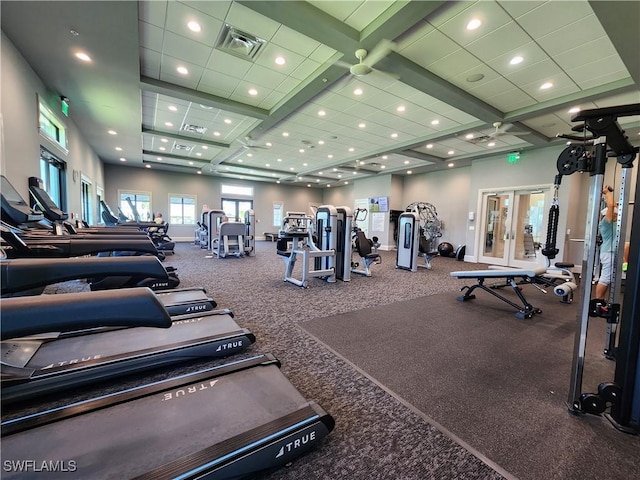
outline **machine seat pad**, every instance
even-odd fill
[[[168,328],[172,325],[170,316],[156,295],[148,288],[128,289],[56,294],[27,297],[17,297],[1,299],[0,306],[2,313],[1,336],[2,340],[50,332],[66,332],[84,329],[103,327],[136,327],[140,326]]]

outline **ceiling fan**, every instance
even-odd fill
[[[496,130],[489,134],[489,137],[494,138],[500,137],[506,135],[527,135],[532,133],[529,131],[520,131],[510,130],[513,126],[513,124],[507,124],[505,125],[501,122],[494,122],[493,126]]]
[[[337,65],[348,68],[351,74],[356,77],[362,77],[374,72],[388,73],[375,69],[374,66],[396,48],[396,44],[389,40],[383,39],[369,52],[363,48],[356,50],[355,55],[358,60],[358,63],[352,65],[344,62],[338,62]]]
[[[270,147],[269,146],[265,146],[259,145],[254,142],[250,136],[246,136],[245,138],[244,136],[244,141],[242,140],[238,141],[242,144],[243,149],[247,150],[250,149],[267,149],[267,151]]]

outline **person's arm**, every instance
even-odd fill
[[[613,195],[613,189],[607,185],[605,185],[602,192],[604,196],[607,211],[604,217],[609,223],[613,222],[614,211],[615,207],[615,203]]]

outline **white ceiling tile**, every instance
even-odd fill
[[[555,62],[549,59],[533,64],[529,64],[522,68],[507,75],[505,78],[517,86],[527,84],[538,83],[538,86],[547,81],[549,81],[549,78],[562,72]]]
[[[244,76],[244,80],[257,86],[266,87],[270,89],[274,89],[284,81],[287,77],[283,74],[278,72],[273,69],[266,68],[262,66],[254,64]]]
[[[334,55],[336,55],[337,51],[323,44],[319,44],[313,52],[309,56],[310,59],[320,63],[323,63],[331,60]]]
[[[342,21],[349,17],[363,2],[359,0],[345,1],[321,0],[308,0],[308,3],[330,15]]]
[[[395,96],[390,94],[383,91],[378,91],[373,93],[375,94],[365,96],[363,94],[362,102],[377,108],[384,109],[399,104],[399,99]]]
[[[160,27],[144,22],[139,22],[139,31],[140,47],[141,47],[153,50],[157,52],[162,52],[162,47],[164,34],[164,30]]]
[[[594,14],[585,17],[561,29],[552,32],[537,39],[536,41],[549,55],[554,56],[581,46],[601,37],[610,43],[604,30]],[[567,35],[567,31],[571,31],[571,35]]]
[[[163,53],[172,57],[179,58],[191,64],[200,66],[204,68],[207,64],[211,53],[211,48],[182,36],[166,31],[164,37]]]
[[[280,27],[280,24],[240,4],[234,2],[229,10],[226,20],[227,23],[245,32],[269,41]]]
[[[167,7],[168,2],[164,0],[160,1],[161,0],[155,1],[138,1],[138,8],[139,20],[146,22],[164,29],[165,24]]]
[[[210,48],[215,45],[217,39],[223,26],[223,22],[219,19],[204,14],[200,11],[193,8],[183,3],[171,1],[168,6],[166,25],[166,30],[205,45]],[[187,25],[190,21],[196,21],[200,24],[201,32],[194,32],[189,29]]]
[[[501,77],[494,71],[483,64],[481,64],[471,69],[454,76],[448,78],[449,81],[465,90],[477,89],[481,86],[491,82]],[[485,76],[480,80],[473,82],[469,82],[467,79],[473,75],[477,75],[479,74]]]
[[[478,66],[482,64],[479,59],[470,53],[462,49],[460,49],[455,52],[427,66],[429,70],[442,78],[446,79]]]
[[[198,86],[198,91],[219,97],[224,98],[229,98],[232,94],[235,88],[235,84],[232,89],[225,88],[219,84],[211,84],[200,82]]]
[[[429,26],[429,32],[399,52],[404,56],[420,66],[426,67],[436,62],[440,59],[449,55],[459,50],[460,46],[455,42],[441,32]]]
[[[255,64],[276,70],[284,74],[289,75],[305,60],[305,57],[283,47],[268,42],[261,50],[255,60]],[[286,62],[284,65],[277,65],[274,60],[278,57],[283,57]]]
[[[193,1],[185,1],[181,2],[196,10],[198,10],[206,14],[214,17],[220,20],[225,20],[232,3],[232,1],[222,0],[209,1],[195,0]]]
[[[464,10],[438,27],[439,30],[462,46],[464,46],[476,41],[512,21],[511,17],[496,3],[484,1],[479,1],[470,7]],[[467,30],[467,24],[473,19],[479,19],[482,23],[480,27],[474,30]]]
[[[457,2],[453,2],[447,5],[447,8],[443,8],[436,10],[436,12],[429,17],[428,20],[433,26],[438,27],[447,22],[456,16],[476,5],[479,0],[464,0]]]
[[[480,59],[486,61],[495,58],[512,50],[530,43],[531,39],[528,34],[512,21],[500,27],[488,34],[475,41],[468,44],[466,49]]]
[[[202,67],[188,63],[180,59],[175,58],[168,55],[162,55],[162,59],[160,75],[161,80],[190,88],[195,88],[197,85],[204,70]],[[189,73],[185,76],[179,75],[176,68],[180,66],[183,66],[187,68]]]
[[[600,71],[602,75],[593,75],[593,70],[589,71],[588,69],[580,69],[581,76],[578,74],[578,70],[567,72],[582,89],[588,89],[600,86],[620,80],[629,78],[628,72],[621,63],[618,57],[609,57],[610,61],[610,64],[608,69]],[[607,66],[607,59],[604,59],[597,64],[598,68]]]
[[[242,59],[218,50],[214,49],[206,66],[208,70],[218,71],[227,75],[241,79],[253,65],[250,61]]]
[[[594,13],[587,2],[565,1],[549,1],[542,4],[538,7],[517,18],[517,22],[535,39],[539,38],[556,30],[563,29],[568,25],[588,15]]]
[[[355,11],[345,19],[345,23],[360,32],[365,29],[368,25],[381,15],[395,2],[388,0],[384,1],[380,0],[366,0],[361,3]]]
[[[600,99],[594,101],[592,106],[583,108],[583,110],[591,108],[601,108],[614,106],[619,105],[624,105],[631,104],[640,103],[640,91],[636,89],[636,90],[629,92]],[[620,121],[623,118],[632,118],[630,117],[619,117]]]
[[[486,60],[486,64],[499,73],[505,76],[518,71],[530,65],[540,62],[549,58],[546,52],[542,49],[534,42],[530,42],[517,48],[509,51],[492,59]],[[511,65],[510,62],[515,56],[520,56],[524,59],[522,62],[516,65]]]
[[[296,88],[300,85],[300,80],[296,79],[292,77],[286,77],[280,84],[275,87],[275,91],[282,93],[289,94]]]
[[[302,80],[306,80],[310,76],[317,70],[320,65],[319,63],[309,59],[305,59],[291,74],[291,76],[297,79]]]
[[[140,48],[140,61],[141,75],[150,77],[151,78],[159,78],[160,73],[160,69],[162,61],[162,56],[159,52],[142,48]]]
[[[221,90],[231,92],[235,89],[239,79],[216,71],[205,69],[202,76],[199,85],[199,89],[206,86],[215,88]]]
[[[283,47],[307,58],[320,44],[320,43],[306,36],[301,34],[286,26],[281,25],[271,39],[270,43]]]
[[[565,71],[577,68],[587,63],[591,63],[605,57],[617,56],[617,52],[607,37],[601,37],[585,44],[559,54],[553,58]]]
[[[484,101],[503,112],[509,112],[518,109],[530,106],[536,103],[534,99],[523,91],[521,89],[511,86],[511,89],[497,90],[493,90],[493,95],[484,97]],[[501,93],[495,94],[496,91]]]
[[[544,79],[547,81],[552,82],[554,86],[552,88],[545,90],[540,90],[540,82],[538,81],[521,85],[520,88],[538,101],[542,102],[561,97],[573,93],[577,92],[581,89],[564,73],[560,73]]]
[[[500,0],[498,2],[502,8],[514,18],[521,16],[545,3],[546,0],[542,1],[524,0],[520,0],[516,1],[512,0]]]

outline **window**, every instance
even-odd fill
[[[119,193],[119,210],[127,219],[138,222],[152,221],[151,206],[151,192],[145,192],[127,191],[121,190]]]
[[[98,211],[98,219],[97,223],[100,224],[104,224],[101,213],[101,203],[104,198],[104,192],[103,188],[97,186],[96,191],[96,203]]]
[[[177,194],[169,194],[169,224],[177,224],[196,225],[196,196]]]
[[[283,209],[284,207],[283,202],[273,202],[273,226],[280,228],[282,227],[283,215]]]
[[[81,219],[85,221],[89,224],[93,224],[94,220],[93,216],[92,193],[92,188],[90,180],[83,176],[81,180],[81,204],[82,206]]]
[[[224,198],[222,200],[222,209],[230,221],[244,222],[245,213],[249,210],[253,209],[253,200],[240,200]]]
[[[46,149],[42,147],[40,149],[40,179],[42,180],[43,188],[62,211],[66,211],[66,163],[58,158]]]
[[[39,132],[44,136],[48,138],[54,142],[66,152],[67,152],[67,147],[66,130],[64,125],[53,113],[46,105],[39,101]]]
[[[248,196],[253,197],[254,193],[253,187],[232,185],[222,184],[221,187],[221,195],[229,195]]]

